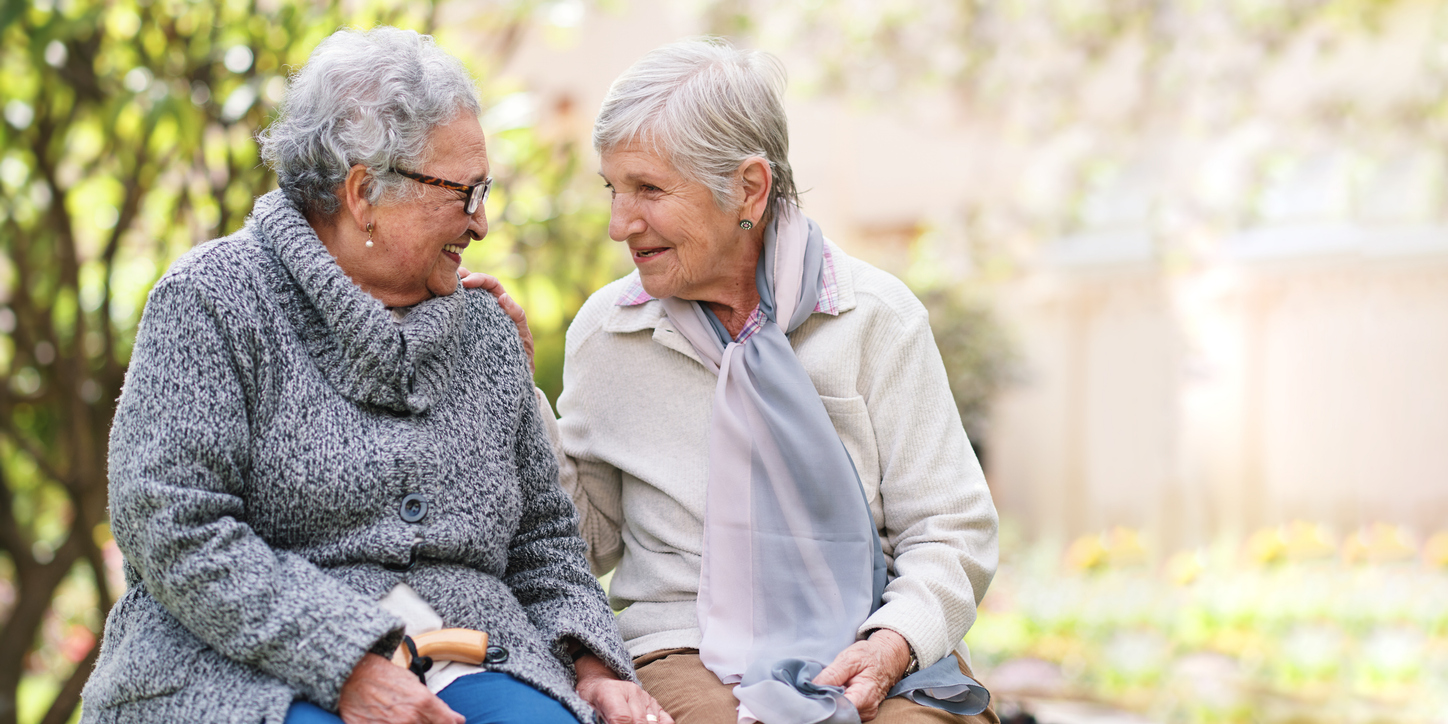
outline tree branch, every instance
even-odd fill
[[[9,555],[17,569],[30,563],[32,559],[29,541],[23,533],[19,523],[14,514],[12,493],[4,468],[0,465],[0,548]]]
[[[81,693],[98,657],[105,624],[88,653],[77,665],[59,692],[40,724],[64,724],[69,721],[81,699]]]
[[[43,450],[35,442],[24,435],[15,427],[11,415],[0,416],[0,434],[14,442],[37,466],[45,476],[66,487],[68,477],[50,463],[46,458]]]

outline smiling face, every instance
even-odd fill
[[[655,298],[674,296],[686,299],[727,304],[755,293],[755,268],[761,248],[755,236],[739,228],[737,214],[727,213],[716,205],[710,188],[679,173],[668,161],[636,143],[603,152],[599,171],[613,193],[609,237],[628,244],[645,290]]]
[[[473,215],[466,214],[466,200],[461,192],[408,180],[417,186],[418,195],[406,194],[394,203],[385,200],[369,209],[373,247],[353,243],[333,252],[342,268],[361,287],[390,307],[412,306],[431,297],[452,294],[458,284],[457,271],[462,250],[486,235],[488,228],[485,209],[481,203]],[[490,174],[484,136],[477,119],[465,111],[448,123],[437,127],[432,135],[426,160],[417,169],[402,169],[471,185],[482,181]]]

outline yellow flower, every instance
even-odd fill
[[[1287,526],[1283,536],[1288,559],[1298,561],[1331,558],[1337,556],[1338,548],[1331,533],[1324,525],[1295,521]]]
[[[1404,527],[1378,523],[1353,533],[1343,546],[1343,558],[1347,563],[1377,563],[1412,560],[1417,554],[1417,550],[1411,535]]]
[[[1145,564],[1147,557],[1147,551],[1139,531],[1118,526],[1111,530],[1106,545],[1110,563],[1115,566]]]
[[[1441,531],[1432,536],[1427,542],[1423,552],[1424,560],[1428,565],[1448,568],[1448,531]]]
[[[1200,552],[1183,551],[1175,554],[1168,561],[1166,565],[1166,571],[1170,580],[1179,585],[1188,585],[1197,579],[1204,570],[1203,557]]]
[[[1258,531],[1250,536],[1245,545],[1246,551],[1250,560],[1261,565],[1267,565],[1281,562],[1286,558],[1287,546],[1281,531],[1276,528],[1269,528]]]
[[[1101,536],[1094,535],[1080,537],[1071,543],[1065,554],[1065,563],[1069,569],[1081,571],[1089,571],[1098,570],[1105,567],[1107,563],[1107,551],[1101,540]]]

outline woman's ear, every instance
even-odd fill
[[[349,170],[340,190],[341,201],[345,210],[360,231],[373,222],[374,205],[367,199],[367,193],[373,178],[367,167],[362,164],[354,164]]]
[[[754,225],[760,225],[767,207],[772,187],[772,172],[769,162],[762,157],[755,156],[745,160],[740,167],[740,177],[744,193],[740,213],[740,220],[748,220]]]

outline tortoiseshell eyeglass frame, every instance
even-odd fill
[[[436,186],[464,194],[466,199],[466,205],[465,210],[468,215],[473,215],[481,205],[485,203],[489,195],[493,179],[489,177],[479,183],[471,185],[464,184],[428,175],[415,173],[393,168],[391,171],[424,184]]]

